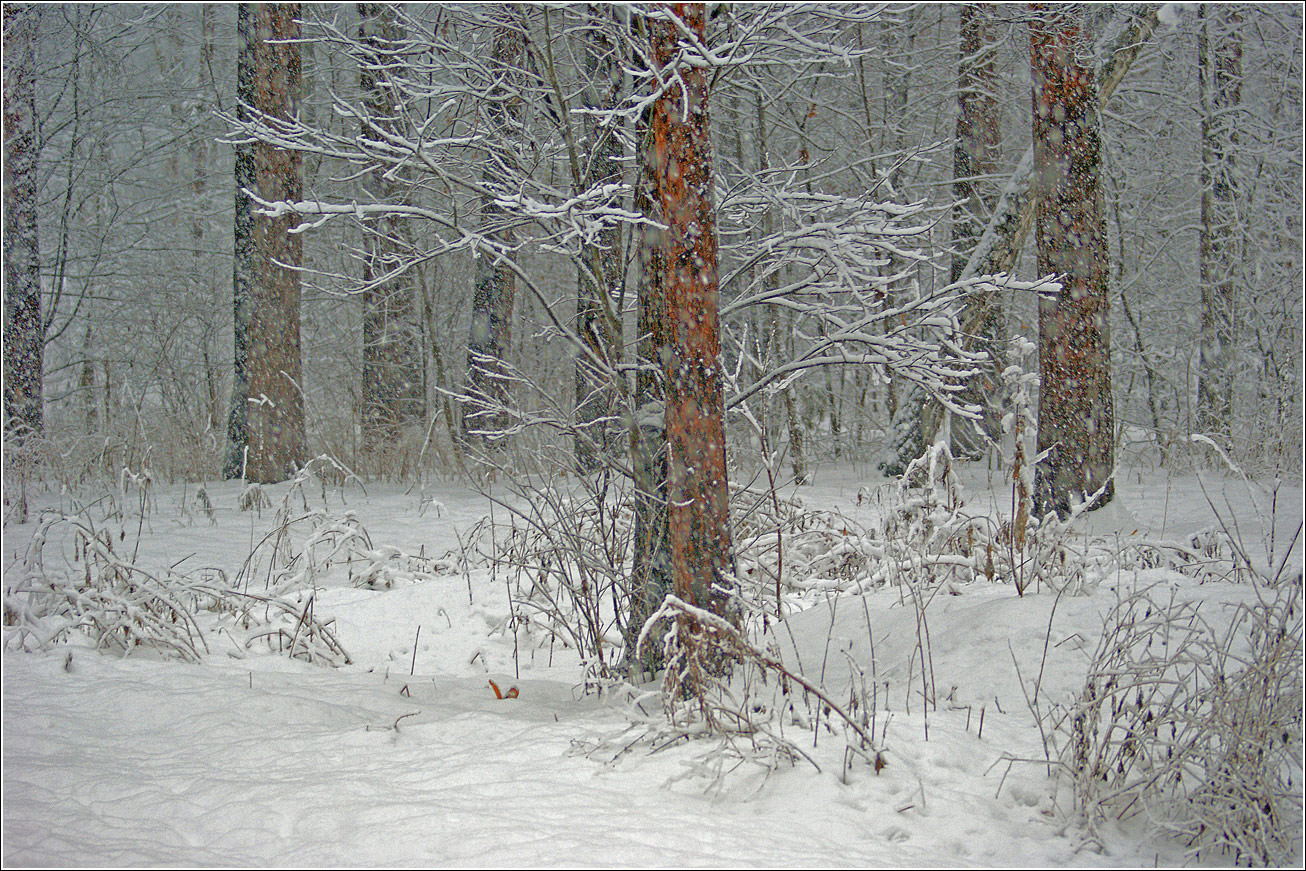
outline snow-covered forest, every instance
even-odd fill
[[[1303,10],[1298,4],[4,4],[3,857],[5,864],[934,865],[1300,864],[1303,850]]]

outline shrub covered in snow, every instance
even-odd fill
[[[1110,612],[1081,693],[1066,709],[1058,727],[1066,740],[1059,757],[1074,786],[1076,798],[1091,820],[1144,813],[1160,827],[1184,837],[1193,852],[1214,849],[1238,862],[1281,864],[1299,851],[1302,814],[1302,685],[1303,628],[1300,575],[1294,582],[1256,591],[1255,602],[1238,605],[1219,622],[1211,622],[1191,603],[1147,589],[1126,597]]]
[[[125,528],[112,522],[96,524],[85,510],[71,515],[51,513],[43,517],[25,555],[4,588],[5,647],[9,649],[36,650],[67,642],[74,633],[87,636],[96,648],[128,654],[141,651],[197,663],[209,649],[207,638],[220,634],[236,642],[238,652],[260,644],[293,657],[339,665],[350,661],[328,625],[314,618],[312,592],[300,597],[252,593],[231,582],[220,570],[202,569],[190,572],[148,570],[117,547],[127,540]]]

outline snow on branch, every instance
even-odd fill
[[[923,205],[875,202],[870,197],[811,191],[796,183],[796,174],[758,173],[744,185],[721,196],[722,238],[738,238],[747,255],[736,260],[721,285],[732,297],[722,308],[722,318],[741,315],[761,305],[787,312],[795,346],[785,360],[765,362],[740,343],[741,355],[751,357],[760,375],[750,384],[736,386],[727,403],[734,408],[759,392],[783,389],[801,372],[830,365],[866,365],[915,383],[956,414],[973,418],[978,409],[954,399],[966,379],[979,372],[986,354],[965,350],[959,316],[968,295],[1006,290],[1045,292],[1059,288],[1048,280],[1022,282],[1007,274],[972,276],[928,290],[927,278],[939,273],[926,240],[934,220]]]

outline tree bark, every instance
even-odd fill
[[[792,384],[781,388],[779,392],[789,438],[790,459],[795,481],[800,486],[811,482],[806,460],[804,427],[798,417],[794,397],[795,388]],[[780,361],[782,352],[791,358],[793,351],[793,331],[782,327],[782,307],[772,305],[766,324],[766,351],[772,361]],[[766,179],[771,171],[768,144],[768,127],[763,90],[759,83],[754,90],[754,103],[757,133],[755,139],[756,158],[759,172]],[[779,264],[770,266],[763,280],[763,291],[769,293],[778,289],[780,280]],[[762,218],[762,233],[765,238],[775,231],[775,209],[769,206]],[[778,434],[779,426],[769,428]],[[790,322],[791,317],[785,317],[783,321]],[[774,451],[773,442],[767,447]]]
[[[905,10],[905,23],[887,17],[881,25],[881,42],[886,57],[899,60],[886,67],[881,126],[883,131],[881,149],[895,155],[887,172],[882,178],[887,182],[886,194],[901,201],[910,200],[903,188],[903,156],[909,148],[902,125],[911,99],[911,66],[900,60],[905,49],[908,57],[915,41],[914,20],[919,13],[915,8]],[[887,402],[890,411],[889,456],[879,467],[889,476],[901,475],[912,461],[921,456],[932,442],[942,420],[942,407],[932,401],[919,385],[895,373],[890,373]],[[900,257],[890,253],[885,268],[887,274],[900,274],[904,268]]]
[[[1025,154],[1008,180],[983,235],[970,256],[960,278],[965,279],[980,275],[1004,273],[1013,269],[1034,222],[1034,202],[1031,189],[1033,178],[1033,150],[1032,146]],[[1103,63],[1098,75],[1099,87],[1096,98],[1099,109],[1103,108],[1123,79],[1159,23],[1157,7],[1151,6],[1139,13],[1116,41],[1115,47]]]
[[[37,200],[38,137],[35,92],[37,24],[40,11],[36,6],[8,4],[3,9],[4,81],[4,204],[3,245],[5,278],[4,301],[4,432],[13,447],[20,447],[29,436],[40,434],[43,426],[43,364],[45,332],[42,316]]]
[[[650,676],[663,665],[661,641],[666,629],[654,632],[643,650],[634,649],[644,624],[673,589],[670,547],[667,520],[667,451],[665,421],[666,392],[660,350],[668,345],[662,248],[650,229],[640,233],[639,260],[635,396],[631,412],[630,435],[634,491],[634,550],[629,591],[630,615],[627,624],[627,667],[639,667]],[[661,223],[660,208],[653,196],[655,188],[655,162],[644,159],[634,191],[634,209],[651,221]],[[642,155],[651,155],[651,111],[646,111],[637,125],[636,140]],[[645,25],[636,17],[632,25],[642,31]]]
[[[1000,136],[995,65],[997,46],[990,31],[995,13],[992,7],[968,3],[960,8],[960,56],[958,78],[958,112],[954,158],[951,282],[959,281],[968,261],[994,211],[999,196],[992,179],[1000,158]],[[1000,291],[986,291],[970,295],[961,315],[964,348],[984,352],[989,359],[982,371],[970,380],[958,399],[983,409],[981,424],[984,437],[993,442],[1000,438],[999,375],[1005,367],[1004,331],[1005,327]],[[952,428],[954,455],[977,457],[984,453],[985,442],[969,423]]]
[[[253,253],[249,289],[250,309],[247,352],[249,453],[245,477],[255,483],[275,483],[292,476],[305,460],[305,430],[300,343],[300,281],[297,269],[302,261],[302,237],[290,232],[299,222],[294,214],[273,218],[255,213],[249,225]],[[299,47],[291,41],[300,37],[300,4],[264,4],[252,4],[253,37],[249,50],[252,57],[253,108],[266,117],[287,120],[296,117],[300,87]],[[302,197],[302,165],[299,153],[260,143],[253,145],[252,164],[259,197],[267,201],[299,201]]]
[[[507,368],[516,285],[514,273],[496,257],[482,251],[476,259],[468,356],[469,385],[463,411],[463,434],[468,443],[487,449],[501,448],[510,422],[506,409],[509,397]],[[486,188],[502,187],[511,180],[513,139],[519,137],[520,93],[514,88],[524,51],[523,33],[508,23],[496,25],[488,67],[496,78],[485,103],[486,127],[502,144],[486,151],[482,180]],[[488,197],[481,197],[482,234],[503,251],[515,244],[507,213]]]
[[[1097,91],[1094,71],[1078,59],[1085,48],[1074,10],[1033,4],[1036,14],[1030,24],[1033,110],[1035,224],[1039,275],[1058,274],[1064,288],[1056,299],[1039,299],[1039,333],[1040,385],[1038,450],[1049,454],[1036,468],[1036,509],[1040,515],[1052,510],[1065,517],[1074,504],[1105,488],[1090,508],[1105,504],[1113,497],[1114,421],[1109,363],[1108,260],[1105,217],[1100,179],[1100,141]]]
[[[1199,7],[1199,72],[1203,114],[1201,125],[1202,138],[1200,256],[1201,336],[1198,393],[1197,432],[1213,434],[1227,443],[1232,435],[1233,409],[1233,354],[1235,342],[1235,272],[1240,259],[1236,215],[1237,181],[1235,155],[1238,149],[1238,128],[1234,115],[1240,105],[1242,72],[1241,10],[1234,6]]]
[[[254,272],[253,219],[253,203],[246,191],[256,189],[257,181],[254,169],[254,144],[237,144],[234,148],[235,201],[234,206],[233,307],[233,369],[232,392],[227,429],[227,451],[223,467],[223,477],[228,480],[244,477],[248,442],[249,398],[248,374],[250,321],[252,312],[251,284]],[[249,107],[254,104],[254,46],[256,40],[253,3],[237,4],[237,99],[235,111],[238,123],[250,121]]]
[[[425,393],[422,368],[421,329],[416,314],[414,275],[403,263],[403,253],[412,247],[407,219],[387,214],[364,226],[362,386],[362,445],[364,453],[373,454],[393,446],[404,426],[425,417]],[[359,133],[367,139],[402,134],[404,126],[398,106],[403,97],[392,84],[387,69],[403,62],[393,51],[406,36],[391,7],[373,3],[359,3],[360,39],[368,58],[359,65],[360,88],[367,112]],[[362,177],[363,194],[369,201],[407,204],[402,184],[377,167]]]
[[[661,234],[661,280],[665,301],[666,346],[660,349],[667,394],[665,416],[668,455],[667,504],[674,591],[683,600],[731,620],[734,581],[725,448],[723,375],[721,370],[718,307],[717,241],[713,197],[707,73],[702,67],[685,65],[652,108],[649,162],[653,164],[653,198],[657,201],[666,230]],[[653,61],[664,71],[678,55],[682,26],[690,39],[705,38],[705,5],[674,3],[664,7],[679,21],[657,20],[650,22]],[[682,632],[697,634],[700,630],[693,618],[681,615]]]

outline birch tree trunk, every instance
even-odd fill
[[[1035,224],[1039,275],[1058,274],[1064,287],[1056,299],[1039,299],[1039,343],[1040,381],[1038,450],[1050,452],[1036,470],[1035,498],[1038,515],[1054,510],[1064,517],[1074,504],[1105,488],[1092,507],[1103,505],[1113,497],[1114,421],[1109,363],[1108,260],[1105,217],[1100,179],[1100,142],[1097,88],[1094,71],[1080,56],[1087,54],[1074,9],[1033,4],[1036,13],[1030,24],[1033,110]]]

